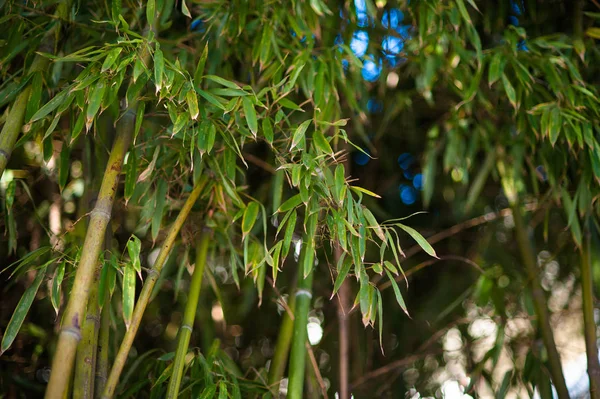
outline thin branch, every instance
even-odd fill
[[[327,391],[327,387],[323,379],[318,366],[314,353],[311,346],[309,342],[306,342],[305,344],[311,363],[314,372],[317,380],[321,389],[323,397],[326,399],[328,399]]]

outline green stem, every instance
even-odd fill
[[[16,98],[9,112],[4,125],[0,134],[0,178],[5,169],[19,134],[23,127],[25,114],[31,91],[31,84],[28,84]],[[39,51],[44,52],[53,52],[57,29],[60,31],[61,24],[57,22],[46,34],[39,47]],[[28,74],[43,73],[47,71],[50,63],[50,59],[42,55],[36,54],[29,69]],[[55,14],[58,20],[66,20],[71,1],[65,1],[58,4]]]
[[[182,226],[196,201],[206,184],[206,179],[201,179],[189,196],[172,226],[169,231],[157,258],[149,272],[133,312],[131,323],[129,328],[126,332],[115,359],[103,393],[102,398],[112,398],[115,392],[118,381],[125,364],[134,339],[141,322],[146,307],[149,301],[153,289],[168,256],[174,244],[176,238]]]
[[[172,373],[167,392],[167,398],[177,398],[179,393],[179,389],[185,366],[185,360],[194,323],[202,282],[206,261],[210,236],[210,232],[204,231],[199,239],[196,257],[195,268],[193,273],[183,319],[182,324],[179,330],[179,335]]]
[[[109,366],[108,357],[109,345],[110,323],[110,292],[107,284],[105,291],[105,296],[104,303],[102,308],[98,344],[98,350],[96,363],[95,393],[95,397],[99,398],[104,389],[107,379]]]
[[[98,286],[100,278],[101,262],[96,271],[89,295],[88,304],[86,315],[82,330],[82,340],[77,348],[75,374],[73,389],[73,398],[78,399],[82,398],[87,399],[93,398],[94,392],[95,372],[97,356],[98,334],[100,323],[100,307],[98,301]]]
[[[313,238],[303,237],[302,258],[299,263],[299,279],[298,288],[295,294],[296,296],[294,328],[290,359],[288,394],[288,399],[300,399],[303,397],[304,379],[306,360],[306,351],[305,344],[307,340],[307,324],[312,295],[311,291],[314,271],[312,269],[307,276],[303,277],[304,271],[304,263],[314,261],[314,253],[311,245],[307,245],[308,240]]]
[[[269,386],[275,397],[278,397],[279,387],[280,382],[283,377],[288,358],[294,327],[294,319],[293,315],[295,311],[296,295],[290,295],[287,305],[290,311],[284,310],[283,320],[281,322],[280,328],[274,354],[269,367],[268,382]]]
[[[554,339],[553,333],[550,322],[550,316],[546,304],[546,298],[539,282],[535,255],[528,237],[528,226],[526,226],[518,203],[515,201],[512,205],[515,234],[531,287],[534,306],[538,324],[547,353],[548,357],[548,365],[552,381],[556,389],[559,399],[569,399],[569,393],[567,388],[562,370],[561,361]]]
[[[128,110],[119,121],[117,128],[117,136],[113,145],[96,204],[92,211],[73,286],[64,315],[52,366],[52,371],[46,394],[46,399],[62,398],[66,389],[72,370],[78,343],[81,338],[81,323],[84,316],[91,286],[93,282],[95,269],[104,239],[106,229],[111,217],[112,208],[119,181],[121,168],[125,154],[130,144],[135,120],[135,105],[133,110]]]
[[[587,356],[588,372],[590,387],[590,399],[596,399],[600,398],[600,366],[598,356],[597,340],[596,331],[597,327],[594,318],[594,300],[592,271],[591,252],[591,233],[590,228],[591,224],[590,217],[587,216],[585,222],[585,232],[583,245],[580,251],[581,257],[581,277],[583,306],[584,326],[584,332]]]

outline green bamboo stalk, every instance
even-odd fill
[[[302,256],[299,263],[299,279],[298,288],[295,294],[296,296],[294,328],[290,359],[288,394],[288,399],[301,399],[303,396],[304,380],[306,361],[306,352],[305,343],[307,340],[307,329],[308,315],[312,297],[311,293],[314,269],[305,277],[303,277],[304,270],[304,262],[314,262],[314,255],[312,247],[306,244],[311,237],[303,237]]]
[[[598,357],[597,339],[596,332],[597,327],[594,318],[594,300],[592,271],[591,252],[591,234],[590,227],[591,225],[590,216],[587,216],[584,223],[585,227],[584,232],[585,232],[583,245],[580,251],[581,261],[581,276],[585,341],[586,347],[588,370],[588,374],[590,386],[590,399],[600,399],[600,365]]]
[[[102,263],[100,263],[96,271],[89,295],[88,304],[86,315],[82,330],[82,340],[77,348],[75,374],[73,389],[73,399],[89,399],[93,398],[97,355],[98,334],[100,323],[100,309],[98,301],[98,287]]]
[[[81,338],[81,329],[80,324],[85,312],[96,263],[98,259],[106,229],[111,217],[112,208],[119,181],[120,174],[125,154],[131,144],[135,123],[138,101],[130,101],[129,107],[119,119],[116,129],[117,133],[109,158],[95,206],[91,212],[91,216],[73,286],[63,318],[57,345],[52,365],[52,370],[45,396],[46,399],[62,398],[66,391],[73,367],[77,346]],[[151,57],[149,49],[145,48],[140,55],[145,65],[149,65]],[[154,35],[156,30],[155,26],[150,26],[149,31]]]
[[[173,369],[167,391],[167,398],[177,398],[179,394],[179,389],[185,366],[185,360],[194,323],[206,261],[209,243],[210,231],[204,231],[199,238],[196,256],[195,268],[193,273],[181,328],[180,326],[176,353],[173,365]]]
[[[141,322],[146,307],[149,301],[153,289],[178,234],[190,211],[206,184],[207,180],[203,178],[197,184],[186,201],[175,221],[168,232],[167,236],[158,256],[149,272],[137,302],[134,309],[130,326],[126,332],[115,359],[104,390],[102,396],[104,399],[112,398],[115,392],[119,378],[125,364],[134,339]]]
[[[63,318],[61,329],[52,365],[52,370],[46,394],[46,399],[60,398],[64,395],[72,370],[78,343],[81,338],[81,323],[84,316],[91,286],[93,282],[94,274],[104,238],[105,231],[110,219],[114,200],[119,181],[120,173],[125,154],[130,144],[134,127],[136,105],[133,109],[129,109],[121,118],[117,126],[117,136],[113,145],[96,204],[92,212],[73,286]]]
[[[16,98],[9,112],[4,125],[0,134],[0,177],[2,176],[7,164],[19,134],[23,127],[25,114],[32,87],[29,83]],[[60,31],[60,23],[56,22],[51,29],[46,32],[39,47],[40,52],[52,53],[54,50],[54,44],[57,37],[55,32]],[[29,69],[28,74],[41,73],[47,71],[50,63],[50,59],[42,55],[36,54]],[[55,12],[55,16],[58,21],[67,19],[71,1],[64,1],[59,3]]]
[[[528,236],[528,227],[525,225],[521,211],[517,201],[514,201],[511,206],[513,212],[514,228],[516,238],[531,287],[534,306],[538,324],[548,356],[548,365],[552,381],[556,389],[559,399],[569,399],[569,393],[567,388],[562,370],[561,360],[555,343],[553,333],[550,322],[550,316],[546,304],[546,297],[540,285],[537,270],[536,259],[530,242]]]
[[[295,311],[296,296],[291,294],[287,305],[292,314],[285,309],[281,323],[274,354],[269,367],[268,382],[269,386],[276,397],[278,397],[279,387],[280,381],[282,380],[287,362],[294,329],[294,319],[293,315]]]
[[[108,284],[105,288],[106,290],[104,303],[102,309],[98,345],[95,385],[95,393],[94,397],[99,398],[104,389],[107,379],[109,366],[108,357],[109,345],[110,323],[110,294]]]

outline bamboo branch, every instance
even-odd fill
[[[288,394],[288,399],[299,399],[303,398],[304,379],[306,360],[306,352],[305,343],[307,339],[307,324],[312,295],[311,291],[314,269],[305,277],[303,277],[303,266],[305,262],[312,262],[314,258],[314,254],[308,252],[313,250],[306,243],[313,238],[303,237],[303,241],[302,256],[299,263],[299,279],[298,288],[295,294],[296,296],[294,328],[290,359]]]
[[[188,351],[189,343],[194,323],[202,283],[202,279],[206,263],[210,236],[210,231],[204,231],[199,239],[197,249],[195,266],[191,282],[182,324],[179,330],[179,335],[172,373],[167,391],[167,398],[177,398],[179,393],[179,389],[185,366],[185,358]]]
[[[23,127],[25,114],[32,87],[30,82],[16,98],[9,112],[4,125],[0,134],[0,177],[2,176],[19,135]],[[51,29],[47,31],[39,47],[39,52],[53,52],[57,29],[60,31],[60,24],[58,21]],[[50,59],[39,54],[36,54],[29,69],[28,74],[43,73],[47,71],[50,63]],[[55,12],[55,16],[59,19],[66,20],[71,2],[69,0],[59,3]]]
[[[102,397],[106,399],[112,398],[115,392],[118,381],[125,364],[134,339],[141,322],[146,307],[149,301],[153,289],[178,234],[193,206],[206,184],[207,180],[204,177],[196,186],[186,201],[175,221],[168,233],[164,243],[154,264],[149,272],[133,312],[131,323],[124,337],[115,359],[104,390]]]
[[[600,366],[598,356],[596,329],[597,327],[594,318],[594,302],[592,264],[591,259],[591,234],[590,227],[591,225],[590,216],[587,216],[584,225],[584,240],[582,248],[580,249],[581,263],[581,276],[585,341],[586,347],[588,370],[588,374],[590,386],[590,399],[596,399],[600,398]]]

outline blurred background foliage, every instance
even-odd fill
[[[2,1],[0,43],[2,151],[11,155],[2,178],[0,329],[3,333],[0,379],[2,397],[41,397],[48,384],[57,337],[86,232],[86,227],[118,129],[114,125],[132,110],[136,116],[132,144],[128,147],[104,247],[99,302],[108,327],[106,355],[112,362],[125,335],[140,288],[184,202],[198,182],[206,184],[155,284],[116,392],[117,397],[164,397],[188,300],[199,235],[205,225],[212,233],[180,395],[187,397],[285,397],[289,380],[274,385],[268,376],[287,309],[298,279],[316,270],[306,322],[309,342],[303,397],[361,398],[566,397],[556,376],[563,374],[571,398],[593,397],[586,369],[594,370],[597,311],[594,299],[600,279],[597,194],[600,171],[598,78],[599,74],[600,4],[594,1],[529,0],[295,1],[136,1]],[[28,89],[17,143],[6,147],[11,110]],[[296,246],[308,229],[317,240],[315,267]],[[380,229],[412,214],[405,222],[417,231],[387,237]],[[290,254],[277,271],[267,259],[287,246]],[[348,241],[347,260],[339,260],[339,224]],[[150,6],[163,9],[149,34]],[[26,309],[22,326],[11,322],[15,310]],[[143,62],[143,51],[152,53],[152,68]],[[47,61],[44,69],[34,69],[36,56]],[[561,356],[562,371],[553,360],[553,350]]]

